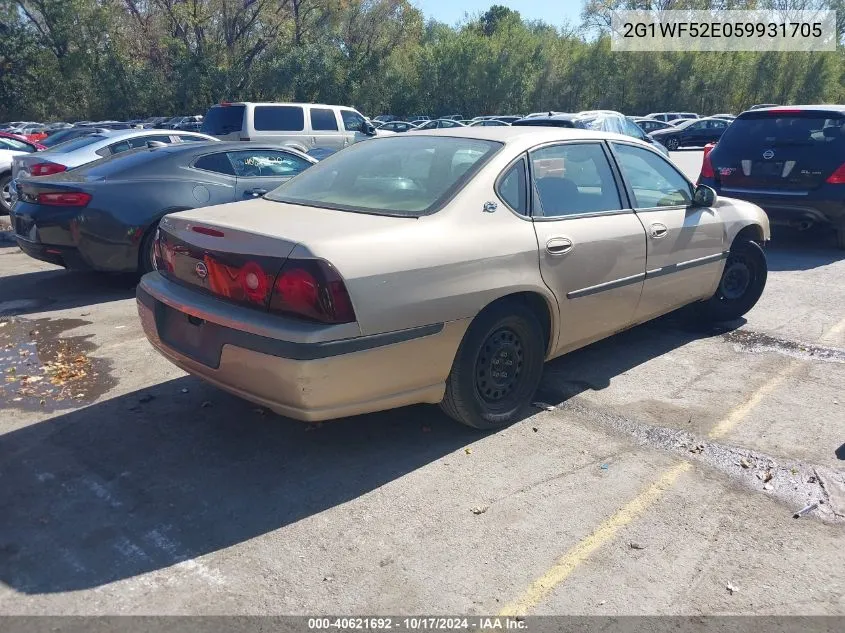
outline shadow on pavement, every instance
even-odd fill
[[[0,316],[20,315],[86,306],[134,297],[137,277],[130,275],[107,274],[95,272],[69,271],[62,269],[52,269],[5,276],[0,276]]]
[[[258,412],[253,406],[192,378],[184,377],[84,408],[0,436],[0,582],[22,593],[39,594],[87,589],[159,569],[248,540],[358,497],[427,464],[479,438],[476,433],[423,406],[330,422],[317,427]]]
[[[845,250],[837,249],[835,243],[835,235],[829,227],[818,226],[804,231],[799,231],[785,227],[775,226],[772,230],[772,239],[766,246],[768,262],[770,271],[784,271],[807,270],[832,264],[845,259]]]
[[[553,360],[547,364],[537,397],[540,401],[557,405],[588,390],[597,391],[609,387],[611,379],[651,360],[696,340],[723,335],[740,327],[747,322],[744,318],[729,324],[702,327],[689,318],[689,310],[683,309],[585,347]]]

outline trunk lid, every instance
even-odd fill
[[[790,192],[807,191],[820,187],[845,159],[845,119],[841,112],[812,110],[785,110],[763,110],[742,115],[730,125],[711,154],[715,178],[721,187],[772,192]]]
[[[414,218],[399,218],[308,207],[260,199],[185,211],[167,216],[160,223],[161,245],[171,259],[160,272],[168,278],[234,301],[265,309],[269,307],[270,291],[263,301],[250,300],[233,284],[240,271],[249,270],[258,275],[260,287],[272,289],[275,279],[297,245],[304,244],[309,252],[318,257],[332,243],[354,241],[358,237],[407,225]]]

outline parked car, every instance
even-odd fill
[[[53,132],[39,143],[49,149],[61,144],[77,138],[94,134],[101,134],[109,131],[105,128],[89,127],[85,126],[79,127],[74,127]]]
[[[6,132],[0,132],[0,147],[4,142],[8,146],[7,149],[14,149],[20,151],[41,151],[47,148],[46,146],[40,143],[28,141],[26,138],[19,135]]]
[[[384,115],[379,115],[373,118],[373,123],[377,122],[386,123],[400,120],[399,117],[393,115],[383,114]]]
[[[7,214],[10,210],[13,203],[13,197],[11,184],[12,178],[12,162],[14,157],[28,154],[25,150],[15,149],[4,143],[3,140],[18,142],[13,139],[0,139],[0,213]]]
[[[401,133],[416,129],[416,126],[409,122],[396,120],[384,123],[377,128],[379,130],[389,131],[397,133]]]
[[[389,135],[393,132],[376,130],[357,110],[343,106],[295,103],[261,103],[241,102],[237,103],[224,103],[211,107],[203,119],[202,132],[224,140],[253,140],[276,143],[305,152],[312,147],[329,147],[340,149],[357,142],[381,135]]]
[[[721,113],[719,114],[715,114],[711,115],[711,118],[724,118],[722,119],[732,120],[736,118],[736,115],[731,114],[727,113]]]
[[[239,396],[300,420],[322,420],[418,403],[440,403],[447,415],[474,428],[497,428],[515,421],[527,412],[546,361],[690,303],[701,302],[697,310],[703,319],[732,320],[748,311],[764,291],[767,263],[760,243],[769,238],[768,220],[758,206],[716,197],[711,188],[693,186],[673,164],[641,141],[589,130],[506,126],[490,128],[470,127],[400,135],[354,145],[324,160],[261,199],[165,216],[159,227],[157,271],[143,277],[136,292],[141,324],[152,345],[179,367]]]
[[[668,157],[668,150],[663,145],[647,136],[642,129],[620,113],[613,111],[585,111],[574,114],[558,114],[547,116],[526,117],[513,123],[512,126],[536,126],[574,128],[586,129],[621,134],[640,140],[650,145]]]
[[[149,117],[142,124],[145,129],[150,129],[155,128],[162,129],[162,127],[167,121],[171,120],[171,117]]]
[[[700,147],[712,142],[717,142],[732,122],[724,119],[710,117],[702,119],[693,119],[663,130],[656,131],[649,134],[651,138],[661,143],[672,151],[681,147],[690,146]]]
[[[845,249],[845,105],[801,105],[751,110],[738,115],[715,146],[704,158],[699,181],[725,194],[753,202],[763,208],[775,223],[805,229],[815,225],[827,225],[835,230],[839,248]]]
[[[71,171],[41,178],[18,179],[18,197],[11,217],[19,247],[32,257],[70,268],[125,272],[149,272],[154,267],[153,238],[160,219],[175,211],[260,197],[318,161],[294,150],[261,143],[221,142],[198,142],[135,150],[100,160]]]
[[[749,107],[748,110],[753,110],[765,108],[778,107],[778,104],[756,104]]]
[[[456,120],[450,119],[436,119],[421,123],[415,130],[427,130],[447,128],[465,127],[463,124]]]
[[[505,126],[510,125],[510,123],[496,119],[489,118],[485,118],[485,119],[474,121],[469,124],[469,126],[478,127],[488,127]]]
[[[671,127],[668,123],[654,119],[650,119],[643,117],[626,117],[637,125],[647,134],[648,134],[654,131],[665,129]]]
[[[182,132],[162,130],[141,130],[114,131],[108,130],[103,132],[80,137],[56,146],[43,152],[15,157],[12,162],[12,180],[10,192],[14,203],[16,195],[16,179],[32,176],[45,176],[59,173],[102,158],[138,148],[146,147],[148,143],[172,143],[206,141],[215,141],[214,137],[192,132]]]
[[[700,118],[699,114],[688,112],[663,112],[659,113],[651,113],[644,117],[667,122],[677,119],[691,119]]]

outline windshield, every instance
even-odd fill
[[[4,149],[16,151],[30,152],[34,151],[31,145],[15,139],[4,137],[0,137],[0,149]]]
[[[435,212],[452,197],[491,156],[502,147],[501,143],[476,139],[432,136],[374,138],[358,143],[333,155],[297,176],[266,196],[269,200],[359,212],[415,217]]]
[[[201,132],[211,135],[223,135],[241,131],[243,124],[245,105],[232,105],[230,106],[214,106],[208,110],[202,122]]]
[[[734,120],[723,135],[719,143],[720,148],[739,149],[751,146],[756,148],[782,146],[834,147],[845,151],[845,117],[809,111],[802,113],[794,113],[777,116],[770,112],[741,117]]]

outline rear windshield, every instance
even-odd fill
[[[770,112],[742,116],[734,120],[723,135],[719,143],[719,148],[737,150],[749,147],[757,148],[779,146],[805,146],[820,149],[830,149],[845,150],[845,117],[813,112],[780,115]]]
[[[167,154],[156,149],[141,148],[100,159],[92,163],[76,168],[75,172],[81,177],[92,180],[105,179],[118,174],[127,170],[138,172],[146,165],[164,158]]]
[[[388,215],[416,217],[435,212],[453,196],[491,156],[502,147],[501,143],[477,139],[431,136],[388,137],[363,141],[332,155],[268,194],[266,198],[277,201],[343,210]]]
[[[61,143],[51,150],[48,151],[69,152],[109,139],[105,136],[100,134],[91,134],[71,140],[65,143]]]
[[[230,106],[214,106],[210,108],[203,119],[200,131],[206,134],[213,135],[223,135],[241,131],[243,126],[243,117],[245,109],[245,105],[232,105]]]

